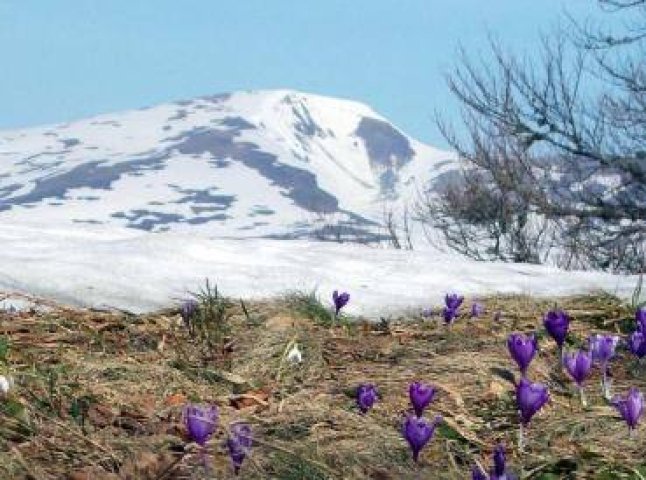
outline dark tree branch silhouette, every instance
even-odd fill
[[[646,235],[646,70],[645,65],[646,1],[601,0],[599,4],[612,16],[619,12],[630,13],[630,24],[622,23],[623,32],[614,33],[587,25],[577,25],[573,35],[560,32],[543,41],[541,52],[524,59],[507,52],[496,42],[491,41],[491,59],[475,62],[462,52],[461,61],[448,78],[448,86],[463,107],[462,119],[467,132],[466,138],[458,138],[448,124],[438,120],[441,130],[464,164],[464,172],[458,180],[446,186],[439,195],[427,194],[419,202],[418,213],[422,220],[442,229],[448,245],[475,258],[538,262],[550,259],[570,268],[595,268],[633,272],[642,270]]]

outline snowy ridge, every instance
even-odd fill
[[[414,141],[368,107],[359,103],[286,90],[243,92],[213,96],[92,118],[67,124],[0,132],[0,219],[73,225],[84,224],[107,225],[156,232],[167,230],[205,232],[216,237],[240,238],[251,237],[309,238],[330,219],[369,240],[377,237],[385,200],[396,202],[408,198],[422,183],[454,167],[452,155]]]

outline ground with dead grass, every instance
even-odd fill
[[[583,410],[568,378],[557,366],[555,345],[543,332],[541,315],[556,303],[573,317],[570,344],[577,347],[591,332],[631,332],[635,313],[612,296],[600,295],[544,300],[525,297],[495,297],[482,299],[487,309],[481,319],[462,317],[449,329],[436,317],[427,320],[413,315],[370,323],[354,318],[330,327],[324,308],[310,296],[296,294],[269,302],[226,302],[226,332],[212,344],[186,329],[175,309],[137,316],[122,312],[101,312],[51,305],[48,309],[21,313],[0,313],[0,372],[15,377],[16,385],[0,403],[0,479],[171,479],[232,478],[233,474],[223,443],[229,423],[242,419],[253,425],[255,440],[252,453],[243,466],[240,479],[465,479],[475,461],[490,466],[490,455],[497,441],[507,444],[509,466],[524,478],[643,478],[646,474],[646,425],[630,440],[625,424],[601,396],[598,369],[587,383],[588,408]],[[535,331],[540,334],[540,352],[528,371],[531,379],[549,384],[552,402],[532,421],[524,453],[516,449],[518,424],[510,373],[518,374],[506,351],[506,337],[511,331]],[[436,385],[440,391],[426,415],[442,414],[444,421],[430,444],[422,451],[420,464],[414,464],[400,432],[402,418],[408,410],[407,385],[417,379]],[[188,442],[181,416],[182,406],[189,401],[219,405],[222,425],[207,447],[207,463],[196,445]],[[646,369],[640,369],[632,355],[622,349],[612,362],[613,392],[625,393],[631,385],[646,391]],[[381,398],[372,411],[361,416],[354,405],[353,390],[361,381],[377,384]],[[303,352],[303,362],[296,365],[286,360],[286,350],[295,341]]]

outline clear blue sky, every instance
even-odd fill
[[[532,50],[537,44],[539,34],[554,25],[565,8],[579,18],[597,10],[592,0],[0,0],[0,129],[65,121],[100,113],[140,107],[200,95],[243,89],[286,88],[355,99],[368,103],[408,133],[438,145],[444,145],[432,119],[435,108],[455,116],[456,108],[443,81],[460,43],[469,51],[484,51],[489,31],[518,50]]]

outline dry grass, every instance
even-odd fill
[[[541,314],[556,302],[523,297],[486,298],[486,317],[475,320],[461,318],[449,331],[438,319],[400,318],[380,326],[360,321],[331,329],[307,318],[307,309],[295,308],[293,300],[249,304],[249,318],[238,305],[231,306],[231,331],[226,348],[208,358],[181,326],[176,310],[141,316],[73,309],[55,305],[46,313],[0,314],[0,338],[10,346],[0,369],[16,377],[16,388],[0,404],[0,479],[108,479],[231,478],[232,472],[222,444],[230,421],[243,419],[252,423],[257,441],[252,452],[239,477],[251,479],[396,479],[466,479],[475,460],[488,466],[495,442],[504,441],[509,450],[509,465],[525,478],[643,478],[646,474],[646,426],[630,441],[625,426],[600,396],[598,370],[586,387],[591,406],[584,412],[563,373],[555,368],[556,353],[551,339],[541,338],[541,352],[530,368],[530,379],[549,383],[553,401],[530,426],[528,447],[522,455],[516,450],[517,424],[512,385],[505,379],[505,369],[514,372],[504,342],[510,331],[541,330]],[[441,390],[428,415],[441,414],[446,420],[415,466],[400,435],[401,418],[408,409],[407,384],[417,378],[435,384]],[[582,340],[592,331],[627,331],[633,313],[612,297],[599,295],[557,300],[574,317],[573,338]],[[186,440],[180,409],[187,400],[218,404],[223,424],[208,449],[209,471],[205,470],[200,452]],[[646,371],[638,371],[628,353],[622,351],[613,362],[614,391],[623,393],[634,384],[646,392]],[[351,390],[364,380],[377,384],[382,399],[367,416],[357,414]],[[283,360],[288,344],[295,339],[304,353],[304,362],[296,366]],[[491,319],[497,310],[504,312],[501,321]]]

